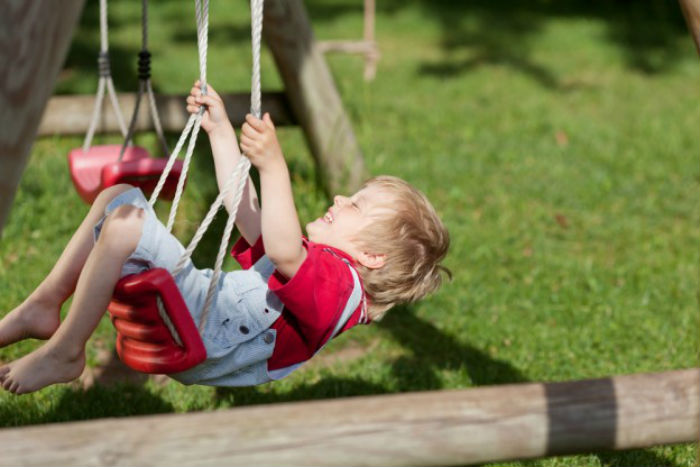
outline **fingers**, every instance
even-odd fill
[[[211,95],[217,98],[221,97],[219,95],[211,85],[212,84],[208,83],[206,85],[207,91],[207,95]],[[201,82],[200,80],[196,80],[191,90],[191,94],[196,90],[198,91],[197,95],[201,95]]]
[[[270,129],[274,130],[275,128],[274,124],[270,116],[269,112],[266,112],[263,116],[263,121]]]
[[[261,132],[259,132],[249,124],[247,122],[242,125],[241,131],[241,142],[244,137],[252,141],[255,141],[259,139],[261,135]]]
[[[243,153],[249,154],[253,149],[256,144],[254,140],[249,137],[245,135],[241,135],[240,139],[240,143],[241,149],[245,152]]]
[[[251,114],[247,114],[245,119],[247,124],[248,124],[255,130],[262,133],[263,132],[267,129],[267,126],[264,121],[257,118]]]
[[[220,100],[217,96],[209,95],[201,95],[201,91],[198,95],[193,92],[186,100],[187,104],[187,111],[191,113],[195,113],[199,111],[201,106],[213,107],[221,104]]]

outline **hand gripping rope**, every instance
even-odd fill
[[[251,164],[247,156],[243,155],[212,205],[179,261],[173,270],[153,269],[142,274],[124,277],[117,285],[109,310],[118,333],[117,342],[117,352],[126,364],[139,371],[151,373],[173,373],[183,371],[203,361],[207,357],[200,335],[206,325],[208,313],[213,301],[222,266]],[[191,261],[191,255],[223,203],[226,196],[235,185],[236,191],[224,232],[198,326],[194,322],[173,280]],[[182,194],[196,139],[200,129],[204,108],[196,114],[191,115],[149,201],[154,204],[179,153],[189,135],[189,140],[184,162],[166,227],[171,231]],[[263,0],[251,0],[251,20],[253,63],[251,94],[251,113],[260,119],[261,113],[260,54],[263,8]],[[201,89],[206,94],[206,71],[209,0],[195,0]]]

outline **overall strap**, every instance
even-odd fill
[[[331,340],[339,334],[361,302],[363,295],[361,283],[357,272],[347,259],[343,258],[343,260],[348,266],[353,277],[353,284],[354,282],[353,290],[347,301],[344,309],[340,317],[337,322],[332,334],[322,347],[318,349],[316,353],[320,352]]]

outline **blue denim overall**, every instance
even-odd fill
[[[280,299],[267,286],[268,279],[274,271],[274,264],[264,255],[250,269],[230,272],[225,275],[215,302],[217,312],[210,314],[202,337],[207,351],[207,359],[199,365],[187,371],[169,375],[184,384],[197,384],[217,386],[251,386],[283,378],[301,366],[303,362],[268,372],[267,361],[273,352],[277,336],[275,330],[269,328],[280,315],[284,307]],[[342,329],[359,305],[362,298],[362,288],[357,272],[348,264],[354,283],[353,290],[329,339],[317,353]],[[196,321],[202,307],[190,308]]]

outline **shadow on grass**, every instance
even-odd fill
[[[0,404],[0,427],[6,427],[85,420],[110,417],[120,417],[174,412],[173,406],[150,392],[142,386],[125,383],[117,383],[112,386],[95,386],[87,390],[69,387],[62,391],[59,399],[52,403],[49,410],[40,410],[37,403],[30,406],[22,405],[21,395],[7,403]]]
[[[620,49],[625,64],[632,69],[645,74],[663,73],[683,55],[677,46],[678,39],[690,39],[678,2],[656,0],[605,2],[580,0],[548,1],[477,0],[466,2],[456,2],[449,0],[421,0],[417,2],[391,1],[377,2],[378,15],[390,16],[418,4],[426,20],[436,23],[441,29],[440,45],[448,55],[444,60],[423,63],[418,67],[421,74],[449,77],[466,73],[484,64],[500,64],[531,77],[545,87],[558,88],[555,74],[534,59],[533,39],[542,33],[551,19],[577,19],[600,22],[604,28],[602,38]],[[330,3],[324,0],[309,0],[307,4],[314,22],[332,21],[337,17],[348,14],[361,14],[355,2],[348,0]],[[380,28],[382,23],[380,16],[377,22]]]
[[[444,371],[467,371],[474,385],[481,385],[526,382],[525,376],[509,363],[494,359],[473,346],[458,341],[451,336],[441,331],[434,325],[417,316],[410,307],[400,307],[391,312],[378,325],[392,339],[401,344],[410,356],[403,355],[392,361],[392,376],[386,384],[377,384],[369,378],[365,379],[329,377],[318,382],[303,384],[291,391],[281,394],[268,393],[264,387],[236,388],[217,388],[217,396],[222,403],[237,406],[367,395],[414,391],[438,390],[445,387],[439,374]]]
[[[388,0],[377,3],[378,25],[382,28],[382,16],[393,16],[405,9],[419,7],[426,21],[432,21],[440,27],[440,45],[447,54],[445,60],[420,63],[418,70],[420,74],[453,77],[466,73],[484,64],[500,64],[531,77],[545,87],[558,88],[555,73],[536,61],[533,41],[552,19],[579,19],[599,22],[603,28],[602,38],[620,49],[624,62],[630,68],[644,74],[662,73],[674,65],[684,53],[677,46],[678,40],[690,38],[677,2],[662,0],[628,0],[613,2],[574,0],[551,1],[547,0],[475,0],[467,2],[456,2],[449,0],[419,0],[415,2]],[[94,75],[97,82],[97,56],[99,45],[99,2],[86,2],[81,19],[64,67],[80,74]],[[111,39],[109,46],[113,79],[118,90],[132,92],[137,89],[136,66],[140,46],[126,45]],[[178,24],[169,40],[175,44],[196,43],[196,32],[191,5],[181,9],[153,5],[149,13],[152,21]],[[354,0],[333,1],[309,0],[305,2],[314,24],[329,23],[344,15],[362,15],[362,6]],[[210,28],[210,47],[215,48],[250,39],[249,28],[237,24]],[[109,15],[110,37],[118,36],[121,29],[133,27],[133,21],[140,21],[140,8],[134,7],[129,15]]]

